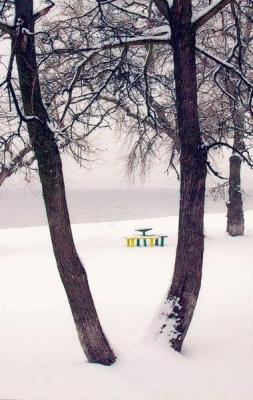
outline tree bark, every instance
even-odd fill
[[[239,103],[239,98],[235,82],[227,81],[226,86],[227,90],[237,101],[235,104],[234,100],[230,100],[231,113],[234,131],[233,144],[234,149],[230,158],[229,159],[229,183],[228,194],[229,198],[227,204],[227,231],[230,236],[240,236],[244,235],[244,221],[243,202],[241,190],[241,168],[242,160],[240,156],[235,150],[242,152],[245,150],[244,136],[244,114]],[[250,31],[248,33],[249,36]]]
[[[244,220],[243,201],[241,189],[241,166],[242,162],[241,157],[234,150],[229,160],[229,191],[228,189],[229,200],[227,204],[227,231],[230,236],[244,236]],[[231,101],[232,116],[234,129],[234,139],[233,148],[241,152],[245,150],[244,133],[243,134],[244,126],[244,113],[241,108],[236,83],[228,81],[227,83],[227,87],[229,91],[238,102]],[[248,18],[244,27],[244,37],[245,43],[249,42],[252,31],[252,21]],[[236,24],[238,24],[236,13],[236,9],[233,3],[231,3],[231,11],[234,17]],[[240,49],[240,56],[244,59],[247,46]],[[251,9],[251,16],[253,16],[253,9]]]
[[[23,111],[27,121],[28,131],[38,165],[39,174],[41,182],[53,248],[58,268],[70,305],[81,345],[88,361],[107,365],[111,365],[116,358],[104,334],[100,324],[90,290],[85,270],[77,254],[73,240],[65,194],[65,190],[61,159],[53,131],[50,127],[45,109],[42,101],[36,59],[34,40],[34,36],[28,34],[21,29],[25,28],[34,33],[33,0],[16,0],[16,36],[13,40],[12,44],[16,57],[20,87],[23,105]]]
[[[198,115],[196,70],[195,53],[195,31],[191,23],[191,17],[192,13],[190,0],[174,1],[171,11],[172,16],[171,20],[172,44],[174,59],[174,72],[176,88],[176,100],[178,127],[181,150],[180,160],[181,176],[179,222],[178,240],[174,273],[171,286],[169,290],[162,314],[164,321],[159,333],[167,334],[169,343],[175,350],[180,351],[194,312],[201,284],[204,244],[203,226],[207,153],[201,139]]]
[[[234,150],[229,160],[229,188],[228,192],[229,196],[229,200],[227,203],[227,231],[229,235],[234,236],[244,236],[244,219],[243,202],[241,188],[241,168],[242,160],[239,154]],[[239,151],[243,151],[245,147],[243,136],[240,132],[244,128],[243,123],[243,115],[235,108],[233,118],[235,131],[234,136],[234,140],[233,147]]]

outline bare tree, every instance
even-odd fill
[[[223,29],[217,21],[228,18],[225,12],[231,0],[218,0],[210,4],[203,0],[194,5],[194,14],[191,0],[169,2],[164,0],[130,2],[123,0],[106,1],[92,1],[80,10],[76,1],[66,2],[56,22],[48,23],[44,40],[40,42],[38,58],[43,80],[41,87],[43,97],[50,106],[58,132],[55,137],[63,143],[79,135],[80,128],[86,133],[80,137],[90,135],[97,127],[109,126],[115,118],[114,112],[120,109],[124,118],[132,118],[138,131],[138,148],[143,159],[154,149],[153,144],[163,142],[165,134],[170,156],[176,148],[180,155],[180,207],[178,241],[174,274],[162,313],[160,333],[166,336],[169,344],[176,350],[180,351],[194,312],[201,284],[204,244],[203,223],[206,173],[208,169],[219,175],[213,168],[208,157],[211,150],[224,146],[234,149],[221,134],[229,124],[221,115],[226,106],[221,106],[216,117],[213,98],[207,91],[215,87],[209,81],[204,88],[206,94],[205,103],[210,105],[208,109],[199,113],[198,98],[198,76],[205,77],[219,67],[216,83],[221,93],[232,96],[224,90],[224,76],[229,76],[236,80],[240,89],[239,99],[251,110],[253,84],[248,75],[249,67],[240,70],[234,60],[227,57],[223,40],[217,49],[216,31],[223,38]],[[218,127],[216,134],[212,134],[212,121],[208,121],[208,114],[211,109]],[[248,152],[235,149],[238,155],[248,162]],[[248,6],[251,0],[244,0],[237,5],[242,9],[241,4]],[[229,32],[232,42],[235,36],[225,25],[224,30]],[[198,74],[196,61],[204,63]],[[174,104],[176,105],[176,121],[175,119]],[[222,130],[218,124],[222,120]],[[218,13],[220,17],[214,18]]]
[[[212,170],[207,152],[220,146],[233,147],[226,142],[213,137],[210,143],[206,143],[200,124],[197,90],[196,52],[214,68],[217,64],[229,74],[233,75],[244,92],[251,93],[253,85],[246,73],[236,66],[232,60],[222,59],[217,51],[212,52],[208,46],[202,46],[205,28],[216,14],[229,4],[231,0],[220,0],[209,4],[205,1],[199,2],[192,14],[192,2],[188,0],[170,2],[163,0],[155,0],[150,4],[143,2],[116,1],[110,2],[105,1],[91,4],[83,15],[66,19],[64,32],[58,29],[57,40],[62,44],[55,52],[61,61],[73,54],[79,60],[77,69],[73,64],[66,75],[68,97],[63,110],[62,120],[76,120],[76,114],[72,111],[80,107],[79,120],[89,119],[89,123],[98,115],[110,114],[108,98],[113,98],[112,103],[118,105],[129,114],[133,113],[138,121],[141,131],[141,137],[149,143],[147,131],[152,124],[158,138],[161,132],[161,119],[157,117],[159,109],[163,112],[165,119],[170,120],[163,101],[168,93],[168,80],[164,79],[174,64],[174,88],[177,116],[176,126],[171,129],[178,132],[180,148],[180,207],[178,241],[174,274],[162,314],[160,333],[167,335],[168,342],[176,350],[180,351],[194,312],[201,284],[204,244],[203,223],[205,192],[205,183],[208,166]],[[79,39],[77,45],[70,44],[66,39],[73,26],[79,27]],[[162,73],[153,73],[153,64],[150,70],[150,53],[154,46],[158,48],[156,66]],[[252,108],[252,98],[249,94],[248,109]],[[242,150],[241,157],[247,158]]]
[[[48,113],[43,103],[39,79],[39,66],[36,58],[35,47],[35,37],[37,33],[34,29],[35,23],[55,5],[50,1],[42,8],[35,13],[33,9],[33,0],[16,0],[14,1],[1,1],[2,11],[2,18],[0,22],[0,29],[10,37],[12,46],[7,74],[4,83],[9,93],[12,105],[14,105],[19,119],[19,130],[14,134],[19,136],[21,129],[25,124],[38,166],[53,248],[59,272],[66,291],[81,345],[88,361],[108,365],[112,364],[115,360],[114,354],[102,330],[90,291],[86,273],[77,253],[73,240],[66,200],[62,167],[57,138]],[[10,23],[8,17],[15,15],[15,21]]]

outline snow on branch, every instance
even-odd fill
[[[202,26],[226,6],[234,0],[215,0],[207,7],[202,10],[192,17],[192,22],[196,28],[198,28]]]
[[[222,147],[220,146],[226,147],[230,149],[240,157],[242,161],[245,161],[252,170],[253,166],[253,163],[250,155],[248,150],[241,151],[237,148],[225,142],[219,141],[215,141],[217,142],[214,142],[208,146],[207,147],[207,151],[208,151],[216,147]],[[246,154],[247,156],[244,155]]]
[[[24,161],[24,160],[27,155],[28,154],[32,152],[32,145],[28,145],[17,154],[12,160],[9,166],[2,165],[2,167],[0,170],[0,187],[6,179],[14,173],[16,169],[22,166],[28,167],[33,163],[34,159],[32,156],[29,161]]]
[[[167,21],[170,21],[170,8],[172,5],[172,1],[168,0],[154,0],[154,3],[159,11],[160,11],[161,15],[164,16]]]
[[[14,26],[10,24],[9,24],[4,20],[0,18],[0,30],[2,30],[2,31],[11,35],[13,34],[14,30]]]
[[[166,41],[168,42],[171,38],[171,34],[170,27],[167,25],[163,25],[165,26],[157,27],[149,31],[147,35],[143,35],[131,37],[122,37],[118,40],[111,42],[107,42],[101,43],[101,45],[88,50],[90,50],[97,51],[122,47],[126,45],[141,45],[146,43],[149,44],[153,44],[162,42]]]
[[[169,25],[163,25],[165,26],[157,27],[148,31],[146,35],[142,35],[130,37],[128,36],[119,38],[118,40],[110,41],[104,41],[93,47],[84,48],[80,48],[76,51],[80,53],[87,52],[88,54],[91,52],[97,52],[112,49],[120,48],[126,46],[136,46],[146,44],[156,44],[164,42],[169,42],[171,38],[171,33]],[[55,49],[55,53],[68,53],[74,50],[63,49],[59,48],[60,49]]]
[[[99,51],[90,51],[84,60],[77,65],[77,68],[74,77],[67,90],[68,94],[68,99],[66,104],[64,108],[62,116],[60,120],[60,123],[62,123],[68,110],[72,100],[72,95],[73,91],[83,69],[88,62],[91,62],[94,57],[98,52]]]
[[[34,21],[36,21],[47,14],[54,6],[55,4],[53,1],[49,0],[49,5],[40,9],[34,13],[33,18],[34,16]]]
[[[124,45],[136,45],[146,43],[156,43],[165,41],[169,41],[171,38],[171,33],[170,29],[168,25],[158,27],[151,31],[150,31],[148,35],[142,35],[138,36],[121,38],[118,42],[111,43],[108,47],[112,48],[114,47],[118,47],[119,44]]]
[[[253,89],[253,82],[252,82],[244,76],[244,74],[232,64],[224,60],[223,60],[207,51],[203,48],[198,46],[196,46],[196,50],[198,51],[210,59],[214,61],[220,65],[232,71],[243,81],[245,85],[252,89]]]

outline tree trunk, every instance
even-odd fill
[[[230,236],[244,236],[244,221],[243,202],[241,190],[241,166],[242,162],[241,157],[234,150],[229,160],[229,188],[228,192],[229,196],[229,200],[227,204],[227,231]],[[241,100],[239,97],[236,83],[228,81],[227,84],[227,89],[237,101],[235,103],[231,100],[232,117],[234,130],[234,140],[233,147],[241,152],[245,150],[244,133],[243,134],[244,126],[244,112],[239,105]],[[252,28],[252,21],[248,18],[244,27],[244,39],[246,44],[250,39]],[[234,5],[232,2],[230,5],[232,13],[236,21],[236,10]],[[245,55],[246,47],[243,46],[240,51],[242,59]],[[251,16],[253,16],[253,9],[251,9]]]
[[[241,167],[242,161],[240,156],[234,150],[229,160],[229,188],[228,192],[229,196],[229,200],[227,203],[227,231],[229,235],[234,236],[244,236],[244,219],[243,204],[241,188]],[[235,109],[233,117],[234,127],[235,130],[233,147],[238,150],[243,151],[245,147],[243,136],[240,132],[244,128],[243,123],[243,115],[241,115],[240,111]]]
[[[163,322],[160,333],[167,334],[169,343],[175,350],[180,351],[194,312],[201,284],[204,244],[203,226],[207,153],[201,139],[198,116],[195,47],[195,32],[191,23],[191,0],[186,0],[173,2],[171,23],[173,52],[174,58],[174,71],[176,87],[176,102],[179,136],[181,148],[180,162],[181,172],[180,200],[179,223],[178,240],[174,273],[171,286],[169,290],[162,314]]]
[[[41,96],[36,59],[34,41],[34,36],[28,35],[21,28],[25,28],[34,33],[33,8],[33,0],[16,0],[16,20],[17,32],[12,44],[16,57],[20,87],[23,105],[23,111],[27,121],[28,131],[38,164],[39,174],[41,182],[53,248],[59,272],[66,291],[70,306],[76,326],[80,342],[88,361],[108,365],[112,364],[116,358],[102,330],[91,295],[85,270],[79,258],[74,245],[65,195],[65,191],[61,160],[59,150],[52,130],[50,129]]]

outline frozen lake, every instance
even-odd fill
[[[71,219],[71,223],[80,223],[123,220],[150,218],[178,215],[178,207],[179,195],[176,189],[132,189],[106,190],[108,189],[73,189],[67,190],[67,195]],[[4,228],[34,226],[47,225],[46,216],[41,192],[37,189],[33,189],[28,187],[24,189],[13,189],[1,187],[0,190],[0,207],[1,213],[0,224],[0,228]],[[215,213],[226,212],[225,200],[213,201],[211,195],[207,195],[206,202],[206,212],[211,213]],[[245,209],[253,209],[253,192],[251,191],[245,195]]]

